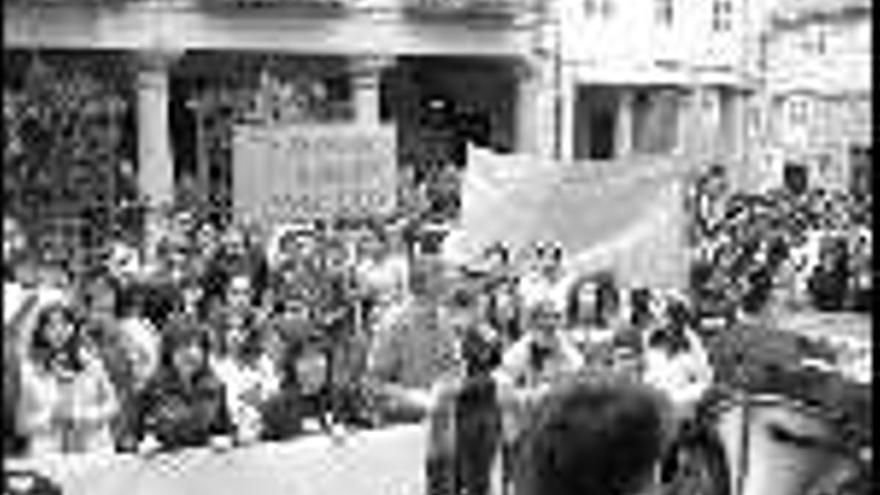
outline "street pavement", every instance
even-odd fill
[[[341,440],[325,435],[314,435],[284,443],[267,443],[220,452],[203,449],[195,449],[147,458],[132,455],[98,456],[56,456],[38,460],[6,462],[6,469],[33,469],[61,483],[65,495],[360,495],[409,495],[423,493],[423,465],[426,435],[423,424],[356,433]]]

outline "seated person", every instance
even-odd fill
[[[28,454],[34,456],[58,453],[86,453],[99,452],[108,453],[113,451],[112,422],[118,411],[119,402],[105,365],[86,335],[83,323],[69,303],[62,301],[48,305],[39,311],[35,328],[28,342],[20,346],[18,359],[20,366],[20,393],[18,407],[18,430],[28,438]]]
[[[220,332],[218,352],[213,362],[215,371],[225,386],[227,393],[227,405],[236,430],[236,439],[241,442],[255,441],[262,436],[264,431],[262,412],[267,402],[277,394],[280,385],[275,363],[266,351],[264,333],[262,328],[255,325],[253,319],[240,314],[230,314]]]
[[[577,381],[555,390],[543,399],[532,417],[517,450],[513,468],[514,493],[518,495],[579,495],[590,494],[613,495],[641,495],[655,492],[660,461],[668,436],[666,406],[662,398],[649,389],[638,385],[609,382]]]
[[[235,429],[230,417],[224,385],[214,372],[209,362],[211,340],[208,330],[190,320],[180,320],[179,325],[167,329],[162,338],[159,367],[154,375],[139,394],[130,412],[133,433],[130,447],[149,450],[157,446],[165,450],[212,445],[227,446]]]

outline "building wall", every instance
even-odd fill
[[[264,2],[262,6],[234,8],[231,2],[224,0],[132,0],[102,3],[83,0],[74,0],[67,2],[47,2],[48,6],[33,2],[4,2],[4,42],[7,47],[35,46],[61,48],[147,49],[260,50],[280,52],[335,54],[368,53],[410,55],[524,55],[531,49],[532,36],[520,27],[530,14],[530,0],[515,0],[513,8],[517,15],[486,19],[455,15],[433,20],[426,16],[414,15],[405,8],[416,0],[369,0],[349,2],[341,7],[325,8],[290,8],[298,2]]]
[[[647,94],[652,105],[638,104],[630,110],[621,109],[619,132],[633,132],[631,137],[616,136],[616,140],[631,145],[623,148],[635,153],[691,153],[695,161],[722,159],[742,162],[747,112],[743,111],[756,70],[756,34],[750,29],[756,0],[558,0],[553,20],[559,25],[556,38],[545,44],[552,54],[556,42],[560,98],[581,93],[583,89],[599,86],[618,90],[623,104],[641,94]],[[569,117],[576,123],[566,125],[566,115],[559,127],[564,139],[581,140],[586,134],[584,121],[591,121],[585,105],[570,101],[562,104],[576,108]],[[576,158],[583,156],[584,144],[578,142],[568,146]],[[725,105],[715,102],[725,94]]]
[[[769,172],[777,175],[785,161],[798,161],[810,166],[813,180],[834,187],[843,187],[849,182],[850,146],[870,146],[872,129],[870,100],[872,60],[870,11],[852,12],[830,9],[830,3],[822,6],[822,15],[801,11],[800,15],[777,21],[770,25],[767,50],[767,110],[771,124],[769,146],[773,148],[776,162]]]

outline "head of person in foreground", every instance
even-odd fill
[[[535,412],[519,446],[514,483],[516,495],[642,495],[650,493],[655,488],[657,467],[669,435],[669,407],[663,398],[651,389],[636,384],[585,379],[569,383],[553,391],[544,399]]]

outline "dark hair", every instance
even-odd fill
[[[485,309],[486,313],[485,317],[489,324],[494,328],[510,339],[516,339],[522,334],[521,323],[521,319],[522,309],[517,300],[517,296],[511,284],[498,284],[488,295],[488,299]],[[503,320],[500,315],[499,292],[505,291],[513,302],[513,314],[511,319],[507,320]]]
[[[603,328],[609,325],[609,313],[619,308],[619,293],[613,274],[609,272],[601,272],[579,278],[568,291],[567,310],[567,317],[569,324],[575,324],[583,310],[580,306],[579,295],[585,285],[591,283],[596,285],[596,301],[594,311],[595,315],[591,323]]]
[[[86,367],[83,354],[88,342],[84,328],[84,322],[80,315],[72,307],[58,303],[42,308],[38,314],[35,328],[33,332],[29,355],[33,361],[38,367],[47,368],[52,360],[59,359],[73,371],[80,372]],[[54,348],[46,333],[46,329],[53,314],[59,313],[74,326],[73,332],[68,340],[58,349]]]
[[[159,373],[163,376],[170,376],[180,378],[174,363],[174,354],[180,349],[194,342],[200,347],[203,353],[203,364],[197,375],[210,375],[210,366],[208,360],[211,349],[211,335],[209,330],[196,319],[187,317],[181,317],[169,321],[164,329],[160,345]]]
[[[747,274],[745,285],[746,283],[746,287],[741,299],[741,307],[744,312],[754,315],[760,312],[766,305],[769,301],[773,283],[772,277],[767,267],[761,267]]]
[[[645,387],[634,384],[593,381],[573,382],[553,392],[540,403],[526,430],[514,466],[518,494],[525,495],[578,495],[589,494],[612,495],[630,495],[647,482],[664,449],[668,432],[665,403],[656,393]]]
[[[666,321],[663,327],[654,332],[651,336],[648,342],[649,346],[659,348],[665,349],[672,353],[678,353],[688,350],[689,344],[685,334],[685,329],[694,325],[694,318],[686,303],[679,300],[672,300],[667,304],[666,311]]]
[[[489,257],[494,255],[498,255],[505,263],[509,262],[511,257],[510,250],[508,246],[502,242],[496,242],[487,247],[483,253],[485,257]]]
[[[650,289],[645,287],[640,287],[631,291],[630,296],[630,305],[631,307],[630,322],[634,327],[641,327],[648,324],[652,320],[651,308],[652,294]]]
[[[253,362],[262,355],[265,350],[264,346],[263,331],[257,324],[255,316],[251,313],[246,313],[241,324],[246,335],[242,347],[241,358],[247,362]],[[218,329],[218,341],[217,350],[220,354],[227,355],[230,351],[227,344],[227,335],[229,331],[229,324],[228,319],[222,322]]]

